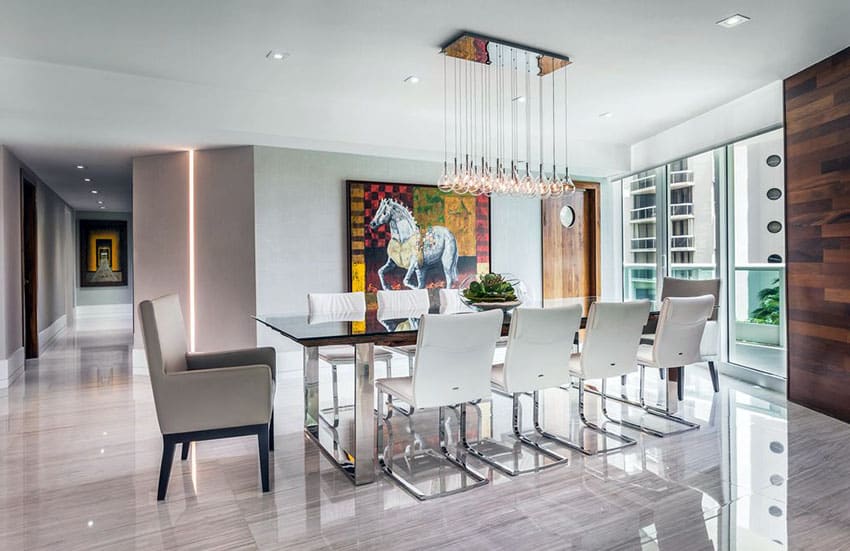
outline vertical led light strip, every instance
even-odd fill
[[[188,193],[188,213],[189,251],[189,319],[190,349],[191,353],[195,351],[196,336],[195,310],[195,233],[194,228],[195,224],[194,215],[194,150],[189,150],[189,170]]]

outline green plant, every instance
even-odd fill
[[[512,302],[517,300],[516,294],[513,283],[499,274],[490,273],[477,276],[477,280],[471,282],[468,288],[463,291],[463,296],[471,302]]]
[[[759,305],[751,311],[749,321],[752,323],[772,325],[779,325],[780,308],[779,301],[779,279],[775,279],[771,286],[758,291]]]

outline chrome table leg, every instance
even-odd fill
[[[354,481],[357,486],[375,481],[374,447],[375,441],[374,406],[374,343],[360,343],[355,345],[355,377],[354,448]]]

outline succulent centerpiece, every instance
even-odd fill
[[[507,278],[503,274],[489,273],[485,274],[479,274],[468,279],[462,287],[461,298],[464,303],[477,310],[501,309],[505,311],[510,311],[522,303],[517,294],[516,285],[520,282]]]

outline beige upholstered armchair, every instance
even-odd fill
[[[265,493],[269,490],[269,450],[273,448],[273,406],[275,386],[275,352],[273,348],[257,348],[224,352],[196,354],[187,353],[184,324],[178,295],[168,295],[161,298],[140,302],[139,311],[156,410],[163,439],[163,450],[157,499],[164,501],[176,444],[182,444],[182,459],[187,459],[190,442],[255,434],[258,438],[262,488]]]

